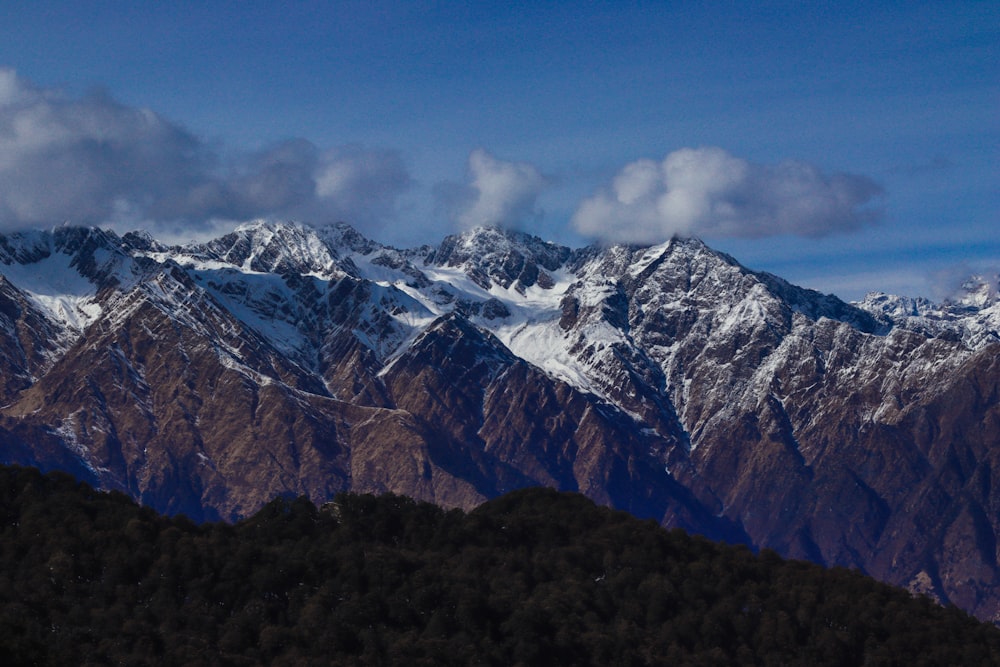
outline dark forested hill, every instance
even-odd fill
[[[714,665],[987,665],[1000,663],[1000,631],[965,614],[849,571],[780,559],[770,550],[756,556],[745,548],[720,545],[592,504],[582,496],[534,488],[510,493],[467,513],[391,495],[343,495],[320,509],[305,499],[278,499],[239,524],[195,524],[182,517],[166,518],[135,504],[123,494],[97,492],[59,472],[43,476],[32,468],[0,467],[0,659],[4,664],[257,665],[326,664],[453,665],[570,664],[619,665],[667,664]]]

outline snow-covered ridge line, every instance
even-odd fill
[[[660,245],[566,248],[526,234],[486,227],[447,237],[439,245],[402,250],[368,240],[346,223],[316,229],[304,224],[255,221],[209,242],[168,247],[143,234],[118,235],[103,230],[72,228],[0,236],[0,273],[75,337],[102,317],[109,301],[100,294],[110,286],[121,293],[171,266],[181,269],[216,302],[294,361],[319,372],[319,351],[332,331],[345,326],[384,363],[398,356],[434,318],[456,311],[499,338],[515,355],[583,391],[603,396],[613,381],[603,376],[612,357],[653,355],[662,372],[669,373],[675,363],[670,343],[651,346],[633,337],[650,337],[644,321],[698,318],[705,323],[707,340],[739,339],[741,332],[770,327],[781,338],[797,316],[816,323],[825,318],[842,322],[864,333],[883,335],[894,328],[960,340],[970,350],[1000,339],[1000,305],[996,279],[969,281],[966,298],[941,304],[874,293],[854,304],[792,285],[777,277],[748,270],[726,254],[716,252],[698,240],[675,238]]]
[[[960,339],[969,349],[978,349],[988,344],[1000,341],[1000,274],[991,278],[977,275],[971,277],[963,283],[961,291],[951,298],[939,303],[922,298],[913,298],[872,291],[854,305],[876,316],[889,319],[897,326],[935,337],[943,336]]]

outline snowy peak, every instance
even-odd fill
[[[72,257],[70,265],[100,289],[112,287],[127,289],[137,283],[152,268],[153,264],[128,252],[120,237],[110,231],[93,228],[88,229],[65,227],[55,230],[53,236],[54,246],[56,250]]]
[[[966,280],[958,294],[940,303],[935,303],[927,299],[903,297],[876,292],[869,293],[857,306],[881,318],[891,321],[893,326],[931,336],[961,340],[968,349],[979,349],[986,345],[1000,341],[1000,297],[998,293],[999,275],[990,278],[976,275]]]
[[[884,334],[895,326],[928,335],[956,336],[974,348],[996,338],[1000,320],[998,278],[973,277],[957,299],[940,304],[874,293],[856,305],[793,285],[771,274],[754,272],[696,239],[675,238],[655,246],[620,245],[572,250],[525,233],[485,226],[444,238],[439,246],[400,250],[373,242],[345,223],[316,228],[301,224],[255,221],[207,243],[171,248],[135,231],[122,237],[101,229],[68,227],[0,236],[0,266],[8,280],[70,329],[80,331],[100,316],[99,291],[108,288],[127,289],[164,264],[177,263],[231,307],[245,308],[244,320],[281,338],[288,336],[265,322],[284,321],[297,330],[314,326],[320,321],[308,314],[318,294],[328,289],[319,283],[310,287],[303,279],[313,278],[329,284],[348,276],[406,294],[406,303],[421,305],[419,319],[456,311],[495,331],[508,344],[539,337],[523,335],[525,325],[590,320],[616,329],[615,341],[652,307],[667,312],[714,312],[713,321],[735,325],[745,316],[787,332],[792,316],[840,321],[864,333]],[[291,345],[299,350],[311,334],[299,333]],[[526,348],[518,353],[536,357]]]
[[[922,317],[937,319],[944,319],[972,315],[995,307],[1000,301],[1000,275],[989,277],[978,275],[972,275],[962,283],[960,290],[950,298],[940,303],[936,303],[921,297],[914,298],[887,294],[880,292],[871,292],[856,305],[871,312],[883,313],[895,319]]]
[[[888,294],[881,292],[870,292],[859,302],[854,305],[874,314],[888,317],[894,321],[904,321],[908,318],[918,317],[931,314],[938,306],[926,298],[920,297],[915,298]]]
[[[126,290],[137,284],[155,266],[143,257],[135,257],[124,248],[121,239],[112,232],[95,228],[61,227],[48,232],[34,231],[0,237],[0,269],[7,279],[54,319],[76,335],[99,317],[102,311],[99,295],[103,290]]]
[[[701,310],[719,312],[732,310],[742,304],[744,312],[772,311],[779,320],[786,320],[795,312],[815,321],[824,318],[844,322],[864,332],[873,333],[885,330],[886,323],[873,318],[871,314],[844,302],[834,296],[795,286],[774,275],[750,270],[728,255],[712,249],[699,239],[675,237],[666,243],[650,246],[616,245],[604,249],[590,248],[578,251],[578,275],[584,278],[584,285],[597,286],[617,281],[630,293],[634,291],[654,300],[659,308],[671,309],[696,307]],[[760,307],[744,308],[753,301]]]
[[[0,236],[0,262],[9,265],[15,264],[28,265],[43,261],[55,254],[61,254],[70,258],[70,264],[78,269],[81,274],[96,282],[114,277],[115,272],[129,256],[123,251],[121,240],[114,232],[97,228],[74,227],[62,226],[49,231],[35,230]]]
[[[188,253],[226,263],[248,272],[285,274],[290,273],[319,275],[326,277],[340,273],[335,254],[313,228],[301,224],[258,221],[239,226],[231,233],[207,243],[184,248]]]
[[[463,268],[468,276],[479,286],[488,291],[493,283],[505,289],[513,287],[520,292],[537,284],[543,288],[550,288],[554,282],[549,272],[555,271],[562,267],[573,254],[569,248],[546,242],[539,238],[526,234],[494,227],[479,227],[461,234],[447,237],[436,250],[426,260],[427,264]]]
[[[978,275],[973,275],[962,284],[962,292],[954,299],[955,305],[981,310],[994,306],[1000,301],[1000,274],[989,277]]]
[[[345,251],[362,255],[369,255],[385,248],[385,247],[365,237],[349,224],[341,222],[329,226],[318,228],[316,232],[330,248],[339,249],[342,253]]]

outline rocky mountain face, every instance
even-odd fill
[[[209,243],[170,248],[142,235],[67,227],[0,238],[0,461],[67,470],[101,487],[122,490],[163,512],[183,512],[198,520],[239,519],[279,494],[304,494],[321,503],[340,490],[402,493],[447,506],[469,508],[510,489],[538,485],[581,491],[599,502],[716,538],[773,548],[786,555],[850,567],[956,604],[986,619],[1000,620],[1000,488],[1000,307],[996,280],[972,279],[963,298],[941,304],[876,294],[852,305],[747,269],[696,240],[677,239],[652,247],[564,248],[524,234],[485,228],[450,237],[437,246],[400,250],[369,241],[346,225],[317,229],[293,224],[252,223]]]

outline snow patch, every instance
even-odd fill
[[[102,309],[96,299],[96,286],[71,266],[72,256],[56,252],[34,263],[2,265],[0,269],[9,281],[28,296],[41,310],[74,331],[79,332],[101,317]]]

